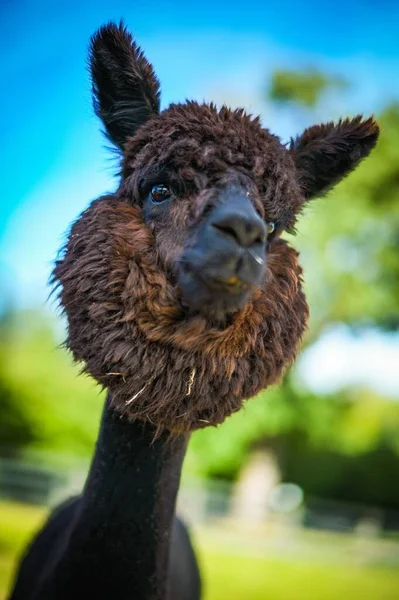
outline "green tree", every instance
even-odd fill
[[[17,313],[3,325],[0,347],[0,454],[5,455],[20,455],[30,451],[52,451],[46,456],[49,461],[58,455],[87,457],[91,454],[96,436],[102,404],[99,390],[88,377],[79,376],[79,369],[72,364],[71,356],[64,350],[58,347],[51,324],[48,318],[35,311],[25,313]],[[3,334],[6,327],[7,335]]]
[[[381,129],[380,139],[374,151],[356,170],[324,198],[315,201],[308,206],[298,225],[298,235],[294,242],[300,249],[305,270],[306,289],[312,313],[311,339],[317,337],[326,325],[336,322],[343,322],[353,327],[365,326],[393,330],[399,326],[399,105],[392,105],[383,112],[378,119]]]
[[[270,99],[276,103],[283,104],[298,105],[305,108],[312,108],[317,105],[322,95],[335,88],[346,88],[347,82],[342,78],[327,75],[314,68],[310,68],[302,71],[297,71],[281,69],[275,71],[272,75],[268,94]]]

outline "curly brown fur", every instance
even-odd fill
[[[61,302],[69,320],[68,345],[77,361],[83,361],[83,369],[111,391],[113,405],[129,418],[146,421],[172,432],[187,432],[208,425],[216,425],[241,407],[243,401],[278,380],[294,359],[307,322],[308,308],[301,287],[302,274],[296,251],[279,237],[283,230],[292,230],[306,200],[332,186],[370,152],[378,137],[378,126],[370,119],[362,122],[361,117],[308,129],[287,148],[255,119],[238,110],[191,102],[174,105],[159,113],[159,88],[152,68],[123,26],[109,24],[91,39],[91,66],[96,108],[111,138],[123,149],[122,178],[117,193],[95,200],[73,225],[63,256],[56,264],[53,281],[59,285]],[[197,243],[200,229],[228,190],[239,190],[265,222],[275,222],[275,230],[266,243],[266,268],[261,281],[235,311],[219,303],[218,312],[193,310],[183,301],[178,274],[187,252]],[[165,182],[174,192],[174,200],[166,210],[149,203],[148,195],[152,185]]]
[[[279,378],[284,368],[292,363],[307,319],[307,306],[301,288],[301,273],[296,252],[283,241],[277,241],[271,254],[264,289],[259,288],[242,311],[233,315],[231,324],[222,329],[210,326],[204,316],[187,314],[179,301],[179,293],[159,265],[154,237],[143,222],[140,207],[130,205],[126,200],[108,196],[95,201],[72,227],[65,258],[56,265],[55,276],[62,286],[61,301],[69,317],[68,343],[76,360],[84,361],[86,370],[110,391],[115,406],[131,418],[139,418],[172,431],[189,431],[210,424],[221,423],[227,416],[241,407],[243,398],[249,398]]]

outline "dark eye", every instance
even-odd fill
[[[267,234],[270,235],[275,231],[276,225],[274,221],[266,222]]]
[[[170,189],[166,185],[162,184],[157,184],[152,187],[150,193],[150,198],[153,203],[160,204],[167,201],[172,197],[172,193]]]

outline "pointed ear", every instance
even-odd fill
[[[113,23],[109,23],[98,30],[91,39],[89,54],[89,59],[92,81],[93,101],[95,112],[101,119],[105,126],[106,133],[110,140],[122,149],[127,137],[133,135],[138,127],[142,124],[151,116],[159,112],[160,100],[159,82],[154,72],[152,65],[148,62],[128,31],[121,22],[119,26]]]
[[[321,195],[327,191],[355,168],[363,158],[367,156],[375,145],[379,134],[379,127],[372,117],[363,121],[361,115],[354,118],[342,120],[335,124],[331,123],[313,126],[305,130],[302,135],[291,141],[289,148],[298,169],[301,187],[306,199]]]

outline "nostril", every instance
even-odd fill
[[[212,226],[224,234],[231,237],[239,244],[241,244],[241,242],[238,234],[236,230],[231,226],[227,224],[213,223],[212,222]]]
[[[267,235],[266,228],[263,222],[260,218],[250,218],[240,215],[235,214],[231,215],[224,215],[220,218],[213,221],[211,224],[214,228],[226,236],[231,237],[239,246],[248,247],[255,245],[260,245],[265,244]]]

